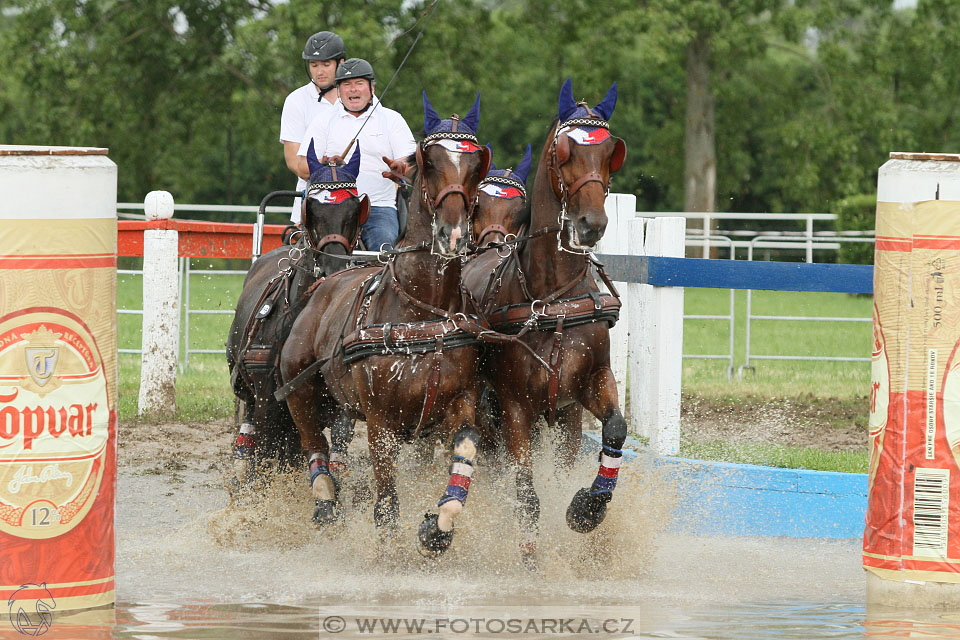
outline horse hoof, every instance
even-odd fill
[[[612,499],[612,492],[593,494],[589,488],[582,488],[574,496],[566,512],[566,522],[573,531],[580,533],[588,533],[592,531],[605,519],[607,504]]]
[[[520,556],[521,562],[524,568],[529,571],[534,572],[538,571],[538,565],[536,551],[536,545],[524,544],[520,546]]]
[[[376,526],[380,529],[385,527],[390,528],[396,528],[399,524],[399,507],[396,499],[392,497],[386,497],[378,500],[374,506],[374,521]]]
[[[340,519],[342,513],[336,500],[322,500],[318,499],[315,503],[315,509],[312,517],[312,521],[319,526],[325,526],[333,523]]]
[[[418,537],[420,545],[419,549],[422,556],[436,558],[440,556],[450,547],[452,540],[454,531],[452,530],[445,532],[440,530],[438,524],[438,514],[433,514],[427,513],[420,525],[418,531]]]

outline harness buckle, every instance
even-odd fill
[[[530,303],[531,316],[536,318],[545,316],[548,304],[541,300],[535,300]],[[535,305],[539,303],[542,305],[540,313],[536,310]]]

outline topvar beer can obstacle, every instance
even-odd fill
[[[104,149],[0,146],[0,603],[14,607],[21,601],[59,611],[108,605],[114,602],[114,520],[117,408],[116,269],[116,168]]]
[[[870,431],[869,499],[863,548],[863,565],[868,571],[868,602],[916,607],[952,606],[960,603],[960,494],[960,155],[894,153],[879,171],[876,222],[873,353],[869,427]]]

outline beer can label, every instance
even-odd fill
[[[94,337],[81,319],[66,310],[49,308],[33,308],[19,311],[0,318],[0,531],[23,538],[52,538],[66,533],[82,521],[92,506],[103,477],[110,413],[104,364]]]

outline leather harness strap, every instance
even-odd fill
[[[547,416],[548,424],[552,429],[556,420],[556,408],[560,379],[562,362],[563,340],[563,327],[565,316],[559,315],[556,328],[554,332],[554,338],[553,345],[549,361],[551,369],[548,382],[548,414]]]

